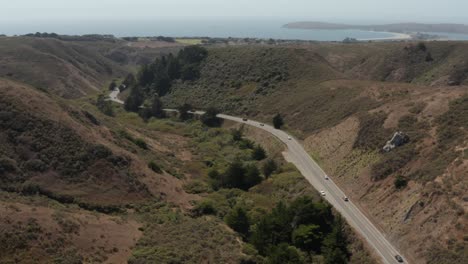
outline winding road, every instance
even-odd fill
[[[382,232],[378,230],[366,216],[354,205],[352,201],[346,201],[342,198],[347,197],[344,193],[310,156],[296,139],[286,133],[267,124],[263,124],[253,120],[243,120],[243,118],[236,117],[223,114],[219,114],[218,117],[223,119],[245,124],[262,129],[273,135],[281,141],[287,146],[287,151],[285,154],[285,158],[296,166],[301,173],[310,183],[316,190],[325,192],[323,198],[327,200],[362,237],[364,237],[369,244],[380,256],[383,263],[390,264],[399,263],[394,256],[401,255],[386,238]],[[117,98],[118,92],[110,99],[111,100],[118,103],[124,103]],[[204,115],[203,111],[195,111],[191,114]],[[171,109],[164,109],[169,112],[177,112],[177,110]]]

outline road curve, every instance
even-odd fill
[[[285,132],[268,125],[252,120],[245,121],[241,118],[223,114],[219,114],[218,117],[223,119],[245,124],[262,129],[273,135],[281,141],[287,146],[287,160],[295,165],[302,174],[316,190],[325,192],[324,198],[337,210],[356,231],[364,237],[369,244],[380,256],[383,263],[388,264],[394,264],[399,262],[395,258],[396,254],[402,256],[391,244],[386,238],[358,208],[354,205],[352,201],[344,201],[345,194],[333,181],[331,177],[325,178],[326,174],[314,160],[310,156],[296,139]],[[113,91],[110,96],[110,100],[122,104],[124,103],[117,98],[119,91]],[[193,111],[192,114],[203,115],[204,111]],[[168,112],[179,112],[174,109],[163,109]]]
[[[395,258],[396,255],[401,255],[391,244],[385,237],[359,209],[350,201],[347,202],[342,198],[346,196],[342,190],[335,184],[331,178],[325,179],[326,174],[314,160],[309,155],[298,141],[283,131],[266,124],[262,126],[260,122],[250,120],[244,121],[242,118],[221,114],[217,115],[220,118],[250,125],[264,130],[275,136],[287,146],[287,159],[295,165],[301,173],[311,184],[316,190],[325,192],[324,198],[339,212],[356,231],[362,235],[381,257],[383,263],[393,264],[398,262]],[[203,112],[193,112],[196,114],[203,114]]]

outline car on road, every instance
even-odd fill
[[[323,196],[325,196],[325,191],[321,190],[323,191],[320,191],[320,194]]]
[[[291,136],[288,136],[288,140],[291,140],[292,139]]]
[[[350,201],[349,200],[349,198],[345,196],[344,198],[343,196],[343,200],[346,202]]]
[[[326,179],[324,180],[329,180],[329,178],[326,174],[324,178]]]
[[[248,121],[248,119],[246,118],[241,119],[244,121]]]
[[[263,127],[265,125],[263,123],[259,123],[261,124],[259,125]]]
[[[404,262],[402,257],[399,255],[395,255],[395,258],[398,262],[403,263]]]

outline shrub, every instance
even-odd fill
[[[216,214],[216,210],[212,201],[208,200],[204,200],[200,202],[195,206],[194,211],[196,215],[205,215],[209,214],[213,215]]]
[[[112,151],[103,145],[99,144],[100,145],[94,145],[89,147],[88,152],[93,159],[103,159],[108,157],[112,155]]]
[[[252,155],[252,159],[260,161],[266,158],[266,153],[264,149],[259,145],[257,145],[253,150]]]
[[[188,183],[183,186],[184,190],[188,193],[193,194],[207,193],[211,191],[210,187],[204,182],[199,180],[195,180]]]
[[[48,167],[42,160],[38,159],[31,159],[24,163],[26,169],[30,171],[39,172],[44,172]]]
[[[142,139],[140,138],[136,138],[138,139],[134,139],[133,143],[139,147],[146,150],[148,149],[147,143]]]
[[[276,129],[280,129],[284,124],[284,122],[282,116],[280,114],[276,114],[273,118],[273,124]]]
[[[0,157],[0,174],[8,172],[13,172],[17,170],[17,168],[16,161],[13,160],[4,156]]]
[[[277,170],[277,165],[275,161],[271,159],[268,159],[264,164],[262,168],[265,178],[267,178],[272,175],[271,174]]]
[[[406,187],[408,182],[406,178],[402,176],[397,176],[394,181],[394,185],[396,189],[401,189],[405,187]]]
[[[154,161],[151,161],[148,163],[148,167],[153,171],[159,174],[162,173],[162,169],[160,168],[158,164],[157,165]]]

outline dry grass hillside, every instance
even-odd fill
[[[124,78],[129,71],[133,71],[139,65],[152,62],[159,55],[177,51],[181,45],[168,46],[160,45],[139,46],[140,42],[133,43],[115,39],[111,41],[95,40],[72,40],[68,41],[51,38],[23,37],[2,37],[0,41],[0,78],[7,78],[29,84],[44,91],[66,98],[78,98],[98,92],[113,79]]]
[[[95,99],[86,98],[78,101],[71,101],[47,94],[28,85],[5,79],[0,79],[0,200],[0,241],[0,263],[72,263],[91,262],[124,263],[129,259],[138,240],[145,234],[143,226],[154,218],[168,219],[166,224],[160,223],[159,228],[188,228],[182,236],[190,235],[190,226],[205,226],[216,236],[205,238],[208,243],[214,243],[214,238],[227,237],[231,239],[220,243],[219,252],[199,252],[217,259],[227,258],[221,249],[225,245],[236,258],[241,257],[239,243],[220,220],[191,219],[188,211],[199,197],[184,190],[184,183],[199,171],[198,167],[191,168],[192,160],[190,138],[183,135],[183,130],[169,127],[159,123],[148,126],[137,116],[128,115],[121,110],[117,117],[108,117],[99,112],[94,105]],[[167,240],[160,245],[166,246],[182,239],[174,235],[159,233],[158,238],[167,235]],[[186,219],[183,226],[172,222],[172,214],[177,211],[179,215],[177,219]],[[150,162],[155,164],[148,168]]]
[[[270,123],[273,114],[282,113],[287,129],[303,140],[309,152],[350,195],[380,227],[406,256],[414,263],[465,263],[468,258],[466,254],[466,233],[467,153],[468,101],[467,70],[466,65],[468,44],[461,42],[446,42],[404,43],[316,44],[296,46],[272,46],[210,48],[208,58],[202,63],[200,79],[190,82],[175,82],[170,94],[162,99],[175,106],[187,102],[199,108],[214,106],[228,113],[247,116]],[[382,152],[382,148],[397,130],[409,135],[409,143],[388,153]]]

